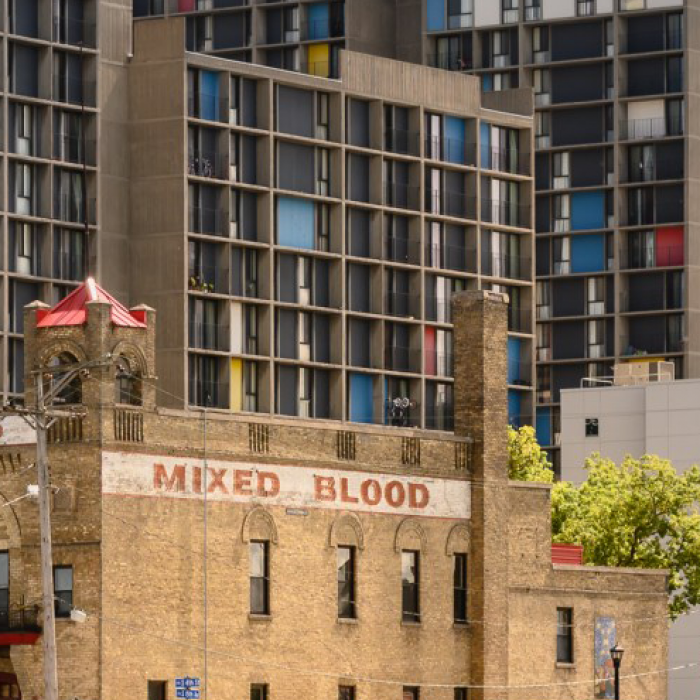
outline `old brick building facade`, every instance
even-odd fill
[[[61,699],[177,698],[176,678],[197,678],[211,700],[325,698],[459,700],[528,700],[606,697],[594,681],[615,638],[626,647],[624,674],[649,674],[622,680],[624,698],[666,698],[665,668],[667,634],[665,572],[614,570],[552,564],[548,486],[508,483],[506,464],[507,384],[507,307],[501,294],[467,291],[454,301],[456,366],[456,434],[361,426],[328,421],[287,420],[159,408],[155,389],[155,312],[143,306],[128,312],[98,289],[88,285],[56,310],[36,303],[26,309],[26,375],[52,361],[105,359],[66,399],[86,406],[84,419],[56,423],[51,432],[55,582],[59,614],[68,615],[72,605],[88,614],[82,624],[61,616],[56,623]],[[9,650],[0,661],[0,679],[17,677],[10,692],[27,699],[42,698],[42,651],[36,628],[15,612],[31,610],[40,596],[38,514],[34,498],[20,499],[34,480],[32,446],[7,423],[1,450],[0,554],[9,552],[9,623],[0,628],[0,645]]]

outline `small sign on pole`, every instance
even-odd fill
[[[176,697],[186,700],[200,700],[200,679],[186,676],[184,678],[175,678]]]

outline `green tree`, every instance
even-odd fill
[[[678,616],[700,602],[700,469],[696,466],[679,475],[669,461],[655,456],[645,456],[640,459],[628,457],[619,465],[594,453],[586,462],[587,480],[579,486],[561,482],[554,486],[552,494],[552,515],[553,541],[560,543],[583,544],[586,563],[594,565],[620,567],[665,568],[669,570],[669,605],[671,616]]]
[[[509,426],[508,433],[509,467],[509,478],[513,480],[552,483],[554,477],[551,463],[547,460],[547,456],[537,441],[534,428],[530,426],[524,426],[518,429]]]

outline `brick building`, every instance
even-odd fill
[[[618,640],[625,649],[623,696],[665,698],[667,657],[666,572],[599,569],[552,562],[548,486],[508,483],[506,465],[507,385],[507,305],[502,294],[468,291],[455,298],[455,434],[297,419],[264,419],[218,411],[184,411],[160,407],[155,391],[155,311],[143,306],[128,311],[90,282],[53,309],[37,302],[25,308],[27,387],[35,369],[50,363],[105,359],[105,363],[65,390],[65,401],[85,405],[85,418],[55,424],[50,439],[60,697],[93,700],[131,696],[151,700],[177,697],[176,678],[197,678],[210,699],[389,698],[521,700],[605,697],[605,681],[593,682],[609,669],[607,650]],[[8,697],[42,698],[42,645],[32,612],[41,594],[37,504],[25,495],[35,453],[26,432],[6,420],[1,449],[0,526],[0,616],[0,686],[6,678]],[[88,614],[83,623],[69,619],[72,605]]]

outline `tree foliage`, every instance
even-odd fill
[[[669,461],[655,456],[645,456],[640,459],[628,457],[619,465],[594,453],[586,462],[587,480],[579,486],[564,482],[556,484],[552,493],[552,516],[553,538],[555,542],[582,544],[587,564],[616,567],[665,568],[669,570],[669,603],[671,616],[677,616],[700,602],[700,470],[697,465],[679,475]]]
[[[513,480],[552,483],[553,477],[552,464],[547,460],[547,456],[537,441],[534,428],[530,426],[525,426],[518,429],[509,427],[508,432],[509,467],[509,478]]]

